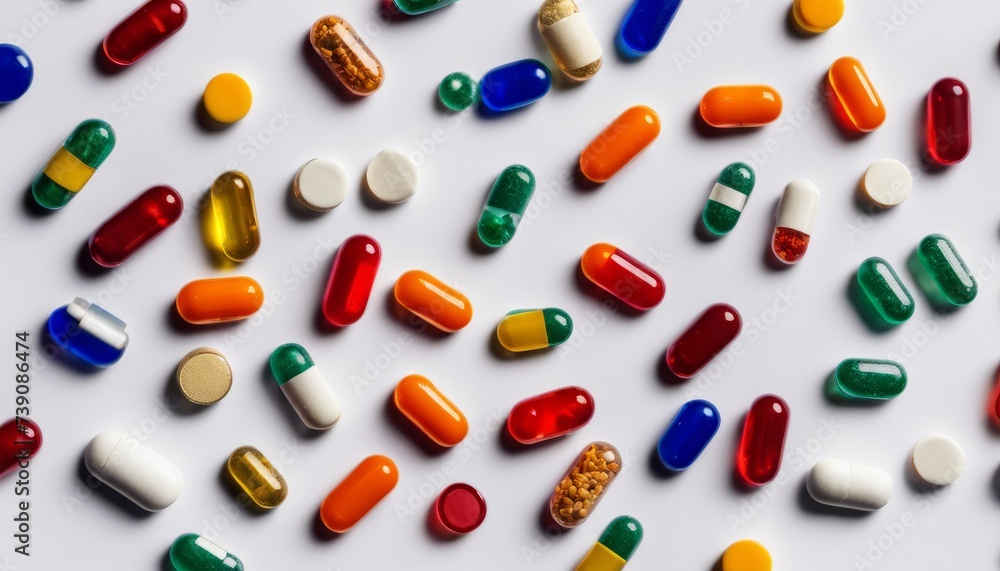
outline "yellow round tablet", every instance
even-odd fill
[[[211,79],[205,89],[203,100],[206,111],[211,118],[219,123],[228,124],[234,123],[246,116],[252,106],[252,92],[246,81],[238,75],[230,73],[222,73]]]
[[[844,0],[794,0],[792,13],[796,24],[804,30],[811,33],[818,34],[826,31],[835,26],[841,19],[844,13]]]
[[[721,566],[722,571],[772,571],[772,559],[766,548],[761,544],[752,540],[740,540],[730,545],[723,554]]]
[[[179,363],[176,375],[179,389],[186,399],[195,404],[202,405],[209,405],[218,402],[229,392],[232,382],[232,371],[224,355],[217,350],[207,347],[200,347],[189,352]]]

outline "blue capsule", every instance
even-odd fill
[[[707,446],[719,429],[721,421],[717,408],[709,402],[702,400],[693,400],[683,404],[658,442],[657,449],[660,460],[664,466],[673,471],[683,471],[690,467]]]
[[[31,60],[20,47],[10,44],[0,44],[0,104],[5,104],[17,100],[27,91],[33,81],[33,66]]]
[[[548,93],[552,84],[550,70],[541,62],[534,59],[524,59],[497,67],[486,73],[480,81],[479,90],[482,103],[490,110],[498,112],[510,111],[533,103]]]
[[[129,338],[125,330],[126,324],[122,321],[102,308],[81,298],[75,298],[73,302],[57,309],[50,315],[47,325],[48,333],[51,339],[64,350],[92,366],[102,368],[111,366],[121,358],[127,346]]]
[[[676,14],[683,0],[635,0],[621,26],[618,39],[618,46],[628,54],[635,57],[649,54],[659,45]]]

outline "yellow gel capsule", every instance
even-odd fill
[[[210,193],[211,203],[215,225],[222,251],[227,258],[240,263],[252,257],[260,247],[260,237],[253,191],[250,180],[243,172],[229,171],[220,175],[213,184]]]
[[[265,509],[272,509],[278,506],[286,499],[288,492],[287,484],[284,478],[260,451],[250,446],[243,446],[236,449],[231,455],[227,464],[228,472],[254,503],[258,506]]]
[[[245,117],[252,107],[252,91],[246,81],[238,75],[230,73],[222,73],[212,78],[206,86],[203,96],[203,102],[207,113],[213,120],[223,124],[232,124]]]
[[[772,560],[769,552],[761,543],[751,540],[740,540],[730,545],[723,554],[721,562],[721,571],[772,571]]]

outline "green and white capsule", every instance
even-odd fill
[[[236,556],[198,534],[188,533],[180,536],[174,541],[169,550],[170,561],[176,571],[243,571],[244,567],[240,559]]]
[[[477,226],[478,235],[483,244],[492,248],[498,248],[508,243],[513,237],[535,189],[535,177],[528,167],[520,165],[513,165],[504,169],[497,178],[488,196]]]
[[[911,261],[909,265],[921,288],[934,304],[946,306],[963,306],[973,302],[978,292],[978,286],[975,279],[951,242],[945,235],[933,234],[922,239],[916,251],[916,264]]]
[[[80,123],[62,145],[52,156],[42,170],[38,172],[33,181],[31,187],[33,198],[39,206],[52,210],[62,208],[81,191],[97,169],[109,156],[115,146],[116,138],[113,128],[107,122],[97,119],[89,119]]]
[[[341,417],[341,404],[335,393],[307,351],[299,344],[289,343],[280,346],[272,352],[270,359],[270,368],[282,391],[305,425],[314,430],[324,430],[333,426]]]
[[[871,257],[862,262],[857,273],[857,280],[863,293],[877,311],[880,317],[890,324],[898,324],[906,321],[913,315],[915,304],[913,298],[895,271],[887,261],[878,257]]]
[[[838,389],[843,396],[853,399],[885,400],[894,398],[899,395],[905,390],[907,383],[907,374],[902,365],[893,361],[869,359],[846,359],[839,364],[835,370],[834,377]]]
[[[625,515],[615,518],[606,528],[598,540],[577,567],[575,571],[621,571],[638,547],[643,537],[643,529],[641,523],[633,517]]]
[[[755,184],[755,173],[750,166],[742,162],[735,162],[724,168],[720,174],[716,183],[713,187],[703,214],[703,221],[707,229],[715,235],[725,235],[735,228],[738,221]]]
[[[573,323],[567,312],[556,308],[546,308],[544,309],[534,309],[516,310],[508,313],[499,323],[497,329],[497,336],[501,345],[509,351],[520,352],[536,350],[558,345],[566,341],[572,333]]]

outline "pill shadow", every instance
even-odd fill
[[[723,560],[723,556],[721,554],[716,561],[714,563],[710,569],[710,571],[725,571],[722,565]]]
[[[404,308],[395,300],[394,289],[391,289],[386,293],[384,305],[387,315],[408,327],[415,333],[425,338],[435,340],[444,340],[449,338],[451,334],[441,330]]]
[[[336,429],[336,426],[323,430],[314,430],[305,425],[293,408],[271,372],[269,360],[265,360],[259,371],[259,379],[264,386],[264,390],[269,393],[283,416],[299,437],[308,440],[315,440]]]
[[[699,103],[692,112],[690,123],[690,128],[693,134],[701,138],[710,140],[717,139],[743,137],[757,134],[761,131],[762,127],[750,127],[720,128],[711,126],[701,116]]]
[[[576,263],[574,266],[573,274],[576,285],[579,290],[587,296],[600,301],[602,306],[609,310],[610,313],[621,315],[636,319],[644,316],[647,312],[632,307],[622,302],[615,296],[607,292],[589,280],[585,275],[580,264]]]
[[[316,220],[331,212],[332,211],[319,211],[308,208],[295,196],[295,177],[293,176],[290,180],[286,189],[284,204],[287,213],[294,219],[305,222]]]
[[[817,88],[818,92],[824,94],[824,99],[830,112],[828,116],[836,131],[843,141],[848,142],[856,141],[862,139],[867,133],[856,130],[853,125],[845,109],[834,92],[832,86],[829,81],[828,73],[824,73],[818,83]]]
[[[659,355],[656,365],[656,373],[657,377],[662,384],[672,387],[678,387],[686,383],[691,380],[679,377],[672,372],[667,362],[666,358],[669,350],[669,344]]]
[[[918,159],[918,166],[924,174],[933,175],[939,175],[944,173],[948,170],[947,166],[938,164],[931,158],[928,146],[927,119],[927,111],[926,96],[919,98],[919,102],[915,107],[915,115],[913,121],[915,132],[913,138],[913,144],[915,145],[914,154]]]
[[[500,361],[524,361],[542,358],[547,354],[552,352],[555,347],[544,348],[535,350],[519,352],[512,352],[503,347],[498,338],[494,328],[488,337],[487,342],[489,352],[494,358]]]
[[[673,480],[683,473],[680,471],[675,471],[668,468],[660,461],[658,450],[658,439],[657,443],[652,447],[648,456],[647,462],[650,473],[657,479],[663,481]]]
[[[524,444],[517,441],[512,437],[505,422],[501,429],[497,431],[497,436],[500,452],[510,455],[516,455],[534,453],[542,453],[542,451],[555,447],[564,440],[564,437],[558,437],[531,444]]]
[[[325,336],[333,336],[338,335],[345,331],[348,327],[342,327],[331,324],[326,318],[321,307],[317,307],[314,313],[313,326],[315,332]]]
[[[605,183],[596,182],[589,179],[585,176],[580,166],[580,156],[578,153],[573,162],[568,169],[572,176],[572,183],[574,189],[581,193],[589,193],[597,190],[603,187]]]
[[[180,334],[192,334],[208,332],[217,332],[227,329],[234,329],[240,326],[242,320],[215,323],[195,324],[190,323],[184,320],[177,309],[175,299],[166,306],[165,319],[168,325],[173,332]]]
[[[333,531],[326,527],[322,520],[321,513],[322,504],[316,511],[310,525],[310,530],[314,539],[321,542],[327,543],[336,541],[344,535]]]
[[[226,124],[218,122],[210,116],[205,106],[203,97],[198,99],[192,109],[192,118],[195,125],[202,133],[210,134],[222,132],[229,129],[239,121],[230,124]]]
[[[549,541],[554,541],[576,529],[575,527],[567,528],[558,524],[552,516],[549,504],[549,498],[547,497],[542,503],[537,522],[539,530]]]
[[[89,241],[84,241],[78,250],[76,260],[76,267],[81,277],[90,278],[94,278],[106,276],[111,272],[113,268],[106,268],[96,263],[90,254]]]
[[[879,408],[884,406],[893,399],[876,399],[854,398],[849,397],[840,389],[836,379],[836,372],[832,371],[826,378],[823,384],[823,396],[828,403],[837,406],[847,408]]]
[[[998,503],[1000,503],[1000,466],[993,472],[993,473],[990,479],[991,494],[994,500]]]
[[[783,262],[774,254],[773,248],[773,244],[775,225],[765,226],[768,233],[766,239],[762,241],[764,245],[763,252],[763,264],[766,269],[775,272],[784,272],[789,270],[798,264],[787,264]],[[770,212],[777,212],[778,206],[780,202],[780,194],[779,197],[773,200]]]
[[[90,377],[95,376],[104,369],[96,367],[77,357],[62,348],[52,337],[48,328],[47,318],[36,331],[41,331],[44,347],[52,347],[54,351],[43,350],[45,354],[58,363],[82,376]],[[67,335],[75,334],[71,331],[66,331]]]
[[[865,191],[864,184],[865,173],[862,173],[855,188],[853,199],[854,205],[857,211],[874,219],[886,216],[893,209],[890,207],[883,207],[874,202]]]
[[[819,35],[805,30],[798,25],[794,17],[794,5],[789,8],[785,22],[785,28],[786,34],[789,38],[797,40],[808,40],[814,38]]]
[[[87,467],[85,462],[86,448],[79,456],[77,471],[77,476],[81,488],[89,488],[95,493],[88,497],[98,497],[105,502],[116,505],[128,517],[137,521],[147,520],[155,513],[147,511],[96,478]]]
[[[178,386],[176,369],[171,369],[167,376],[163,392],[164,402],[174,404],[170,408],[171,411],[181,416],[194,416],[208,410],[213,405],[200,405],[192,402],[185,397]]]
[[[987,378],[987,385],[985,393],[985,397],[986,407],[984,413],[984,423],[988,432],[995,437],[1000,437],[1000,420],[994,418],[996,403],[994,400],[994,392],[1000,390],[997,385],[1000,380],[1000,367],[998,367],[991,376]]]
[[[324,60],[313,48],[310,37],[311,27],[307,30],[301,47],[302,57],[317,80],[324,84],[328,93],[339,102],[345,104],[355,104],[363,100],[364,96],[357,95],[351,92],[339,82]]]
[[[869,511],[858,510],[822,504],[814,500],[808,491],[806,483],[806,478],[803,478],[797,494],[797,503],[802,511],[812,515],[823,516],[841,517],[847,519],[862,519],[870,516],[879,510]]]
[[[254,517],[261,517],[269,514],[276,510],[262,508],[252,501],[228,470],[228,459],[221,465],[218,480],[221,488],[234,499],[238,506],[242,508],[242,513],[246,513]]]
[[[454,542],[462,538],[468,534],[460,534],[452,532],[446,528],[440,520],[436,516],[433,501],[426,514],[424,529],[426,537],[432,541],[437,543],[446,544]]]
[[[394,393],[390,392],[385,402],[383,410],[385,416],[388,421],[397,431],[401,433],[417,447],[422,451],[425,456],[433,458],[439,457],[448,452],[450,448],[440,446],[435,443],[414,424],[400,412],[394,401]]]
[[[110,77],[117,75],[124,71],[129,66],[122,66],[110,60],[104,52],[103,41],[98,43],[93,54],[93,61],[94,67],[99,74]]]
[[[615,29],[615,36],[613,42],[618,61],[623,64],[630,65],[637,64],[645,58],[647,54],[637,54],[632,51],[625,45],[621,32],[621,26],[628,15],[630,10],[625,13],[619,24]]]
[[[370,210],[377,211],[383,211],[391,209],[404,203],[393,203],[385,202],[376,197],[376,196],[369,186],[367,178],[367,166],[365,171],[361,176],[359,183],[360,196],[362,205]]]
[[[375,8],[377,16],[382,20],[391,24],[405,24],[405,23],[419,20],[421,15],[410,16],[402,12],[397,8],[392,0],[375,0]],[[438,10],[432,10],[429,14],[438,12]],[[443,10],[449,7],[439,8],[439,10]]]
[[[169,552],[169,547],[163,554],[160,561],[160,571],[176,571],[176,567],[172,563]]]
[[[717,235],[711,232],[706,226],[703,219],[703,213],[700,211],[694,220],[693,233],[694,237],[699,241],[703,243],[709,244],[717,242],[722,239],[725,235]]]
[[[846,289],[846,295],[848,299],[855,308],[864,325],[873,333],[885,333],[894,329],[898,324],[889,323],[881,316],[873,303],[863,291],[857,279],[857,272],[853,272],[849,277]]]
[[[22,204],[24,213],[32,218],[41,219],[52,216],[56,211],[42,207],[34,198],[32,191],[31,184],[29,183],[23,195],[23,199]]]
[[[944,486],[938,486],[928,483],[922,479],[916,471],[916,469],[912,462],[913,447],[907,453],[905,461],[901,467],[903,479],[908,487],[915,493],[926,496],[932,496],[943,490]]]

